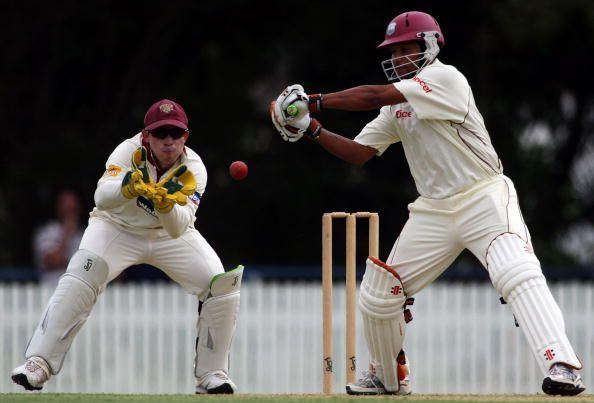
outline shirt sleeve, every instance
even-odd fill
[[[163,227],[172,238],[177,238],[181,236],[194,221],[195,217],[195,212],[198,206],[193,206],[191,202],[183,206],[176,204],[170,212],[166,213],[160,213],[156,211],[157,216]]]
[[[355,137],[354,141],[360,144],[369,146],[375,148],[378,156],[382,155],[389,146],[400,141],[398,130],[393,118],[391,118],[391,106],[385,106],[380,109],[379,115],[365,126],[359,134]]]
[[[411,79],[406,79],[393,84],[405,97],[416,113],[419,119],[447,120],[459,123],[463,122],[469,110],[470,87],[465,77],[457,70],[451,66],[446,66],[436,61],[437,65],[431,65],[422,70],[419,74]]]
[[[117,147],[109,157],[105,165],[106,169],[103,175],[99,180],[94,197],[95,203],[98,210],[106,210],[115,208],[123,204],[128,201],[121,192],[121,187],[122,181],[126,173],[131,167],[131,156],[135,149],[134,144],[130,141],[126,140]]]
[[[192,172],[195,176],[197,185],[194,194],[189,196],[189,202],[190,202],[196,205],[196,209],[199,205],[201,199],[205,192],[208,178],[207,171],[202,161],[199,161],[195,161],[187,165]]]

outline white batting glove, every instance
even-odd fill
[[[286,87],[276,100],[277,112],[283,119],[283,123],[286,124],[293,120],[302,117],[308,110],[309,97],[302,86],[297,84]],[[294,105],[297,109],[297,113],[290,113],[287,109],[290,105]]]
[[[310,116],[309,112],[302,116],[292,120],[290,124],[284,123],[284,119],[282,116],[282,112],[278,111],[276,101],[272,101],[270,108],[270,113],[272,122],[284,141],[295,142],[305,135],[312,140],[316,140],[320,134],[322,127],[321,123],[316,119]]]
[[[284,141],[295,142],[299,140],[304,134],[314,140],[319,136],[322,126],[318,121],[310,116],[309,109],[309,98],[301,85],[297,84],[288,87],[280,94],[276,101],[271,102],[270,110],[271,120]],[[289,106],[293,106],[292,115],[290,112]]]

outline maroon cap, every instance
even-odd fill
[[[152,130],[164,126],[172,126],[187,130],[188,130],[188,118],[183,108],[177,102],[167,99],[163,99],[153,104],[148,110],[144,118],[145,130]]]

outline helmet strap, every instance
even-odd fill
[[[425,65],[429,64],[433,62],[437,56],[440,50],[438,43],[438,39],[440,35],[438,31],[428,31],[426,32],[421,32],[417,34],[417,36],[424,39],[425,45],[425,50],[424,55],[426,62],[423,64]]]

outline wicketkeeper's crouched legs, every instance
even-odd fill
[[[244,267],[240,266],[234,270],[216,275],[211,281],[209,294],[203,303],[197,326],[198,330],[198,339],[196,345],[196,352],[195,375],[197,379],[196,393],[233,393],[236,388],[228,376],[229,354],[234,333],[239,309],[241,281]]]
[[[80,249],[74,254],[69,263],[66,273],[61,277],[57,287],[49,301],[40,322],[36,328],[27,348],[25,354],[27,361],[13,371],[13,380],[27,389],[41,389],[44,382],[48,380],[50,375],[59,373],[66,355],[77,333],[86,321],[97,297],[106,284],[108,276],[108,267],[104,260],[97,255],[89,251]]]
[[[401,352],[405,334],[405,320],[404,313],[406,297],[400,278],[393,268],[376,258],[369,258],[366,263],[366,270],[360,288],[359,305],[362,315],[364,331],[375,375],[381,382],[386,391],[393,393],[398,392],[400,388],[397,357]]]
[[[66,272],[61,278],[57,287],[49,301],[41,320],[37,327],[25,353],[27,358],[37,356],[46,360],[51,368],[52,374],[56,374],[60,371],[66,354],[70,347],[75,336],[86,321],[95,302],[97,297],[107,281],[108,275],[108,267],[104,260],[96,254],[86,250],[78,250],[71,259]]]

